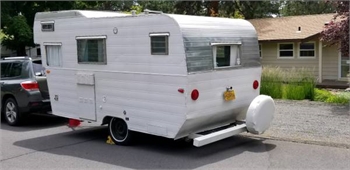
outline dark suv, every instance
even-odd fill
[[[48,88],[45,74],[44,69],[41,63],[41,59],[33,59],[29,57],[8,57],[0,60],[1,66],[1,78],[0,82],[1,88],[1,110],[2,114],[9,125],[15,126],[20,124],[29,113],[38,112],[45,112],[51,111],[51,108]]]

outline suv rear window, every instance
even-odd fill
[[[23,78],[27,78],[29,77],[29,73],[28,62],[3,62],[5,63],[1,63],[1,78],[4,79],[12,79]]]

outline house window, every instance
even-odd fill
[[[294,44],[292,43],[284,43],[282,44],[278,44],[279,48],[279,57],[282,58],[293,58],[294,56]]]
[[[315,43],[311,42],[306,42],[308,43],[300,43],[299,46],[299,56],[302,57],[315,57]]]
[[[44,43],[45,48],[46,52],[46,57],[47,65],[53,67],[61,67],[62,65],[62,55],[61,44],[59,43],[52,43],[48,44]]]
[[[259,44],[259,55],[261,59],[262,57],[262,44]]]
[[[168,45],[168,41],[169,33],[152,33],[150,34],[151,44],[151,54],[154,55],[168,55],[169,53]]]
[[[77,47],[78,59],[78,63],[84,64],[105,64],[107,63],[106,54],[106,36],[98,36],[94,37],[77,37]]]
[[[45,22],[41,22],[41,30],[44,31],[54,31],[54,21],[49,21]]]
[[[229,44],[225,45],[223,44],[213,45],[213,52],[215,68],[226,67],[233,67],[239,65],[240,65],[240,60],[239,45],[237,44]]]

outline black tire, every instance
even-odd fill
[[[22,120],[22,116],[20,112],[19,111],[17,102],[12,98],[8,98],[5,102],[3,106],[3,116],[7,123],[11,126],[17,126],[21,124]]]
[[[125,121],[121,119],[117,118],[112,118],[109,123],[109,133],[114,143],[118,145],[123,145],[125,146],[130,145],[134,142],[133,141],[134,132],[130,131]]]

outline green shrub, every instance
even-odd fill
[[[347,104],[349,103],[350,99],[350,93],[346,92],[341,93],[337,94],[333,94],[330,92],[324,89],[315,89],[315,101],[318,101],[330,103]]]
[[[317,89],[316,87],[315,92],[315,96],[314,100],[317,101],[325,102],[328,98],[332,96],[332,94],[328,91],[324,89]]]
[[[284,97],[282,97],[286,99],[297,100],[302,100],[306,98],[306,94],[308,94],[304,91],[306,90],[304,86],[300,85],[295,85],[291,84],[293,85],[285,85],[284,88]]]
[[[274,98],[280,98],[298,100],[308,99],[313,100],[315,95],[314,89],[316,84],[314,75],[313,74],[313,70],[302,68],[283,69],[283,70],[278,67],[264,67],[263,69],[261,81],[261,94],[269,95]]]
[[[260,93],[263,94],[271,96],[273,98],[279,99],[282,98],[282,85],[283,78],[282,71],[280,68],[276,67],[264,67],[262,72],[261,81]]]

